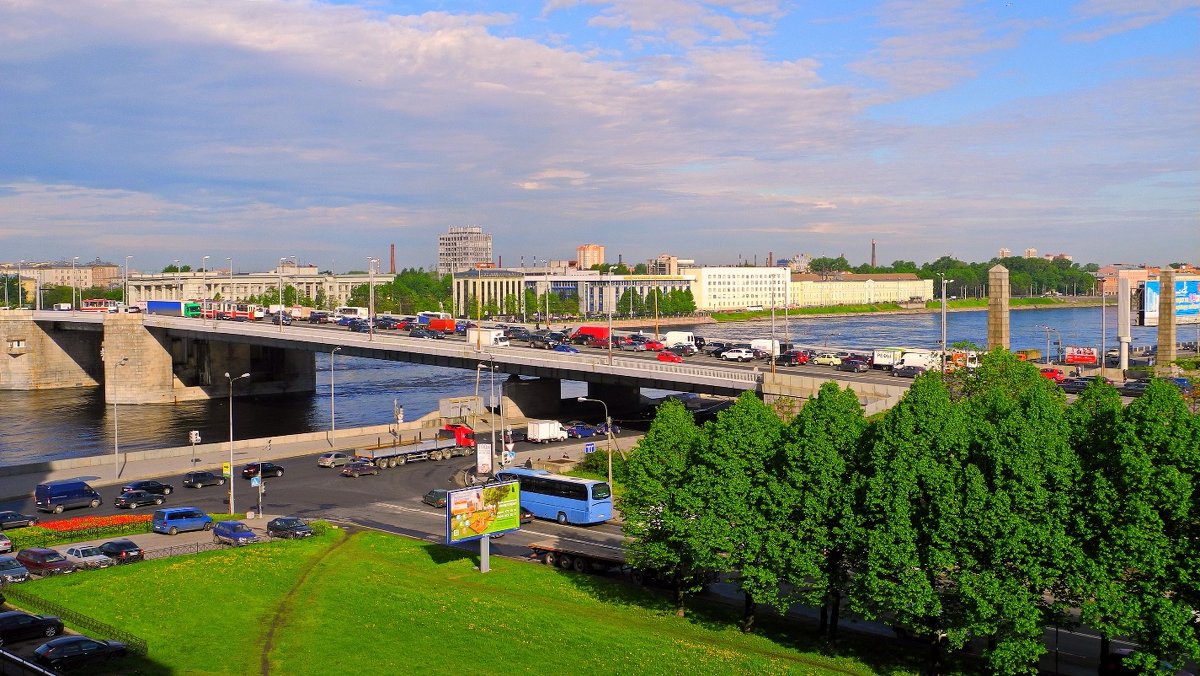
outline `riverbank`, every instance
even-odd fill
[[[893,303],[796,308],[786,309],[786,315],[793,317],[817,318],[868,315],[874,316],[936,314],[941,312],[940,301],[929,301],[924,307],[906,308]],[[1100,306],[1100,299],[1095,297],[1064,298],[1010,298],[1010,310],[1042,310]],[[777,319],[785,314],[784,309],[768,310],[727,313],[713,313],[705,318],[710,321],[693,323],[719,323],[770,320],[773,314]],[[947,312],[970,312],[987,311],[988,299],[954,299],[947,302]]]

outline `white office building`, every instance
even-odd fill
[[[451,226],[448,233],[438,237],[437,274],[444,275],[471,269],[483,264],[490,265],[492,261],[492,236],[483,232],[480,226]]]
[[[716,312],[768,308],[774,305],[782,306],[787,296],[791,273],[787,267],[738,267],[701,267],[681,269],[680,273],[694,278],[692,289],[698,311]]]

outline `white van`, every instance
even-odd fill
[[[73,307],[72,303],[56,303],[52,306],[54,311],[72,311]]]
[[[677,344],[684,343],[697,347],[695,343],[695,336],[693,332],[681,331],[668,331],[663,336],[661,342],[668,348]]]

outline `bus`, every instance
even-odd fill
[[[540,518],[556,520],[560,524],[592,525],[605,522],[612,518],[613,505],[610,487],[607,482],[554,474],[546,470],[516,467],[503,469],[495,476],[500,481],[517,480],[520,484],[521,505]]]
[[[115,313],[120,311],[119,304],[117,300],[103,299],[86,299],[82,301],[81,311],[90,312],[94,312]]]
[[[340,306],[334,308],[333,317],[337,319],[345,317],[354,318],[367,318],[369,311],[367,307],[351,306]]]

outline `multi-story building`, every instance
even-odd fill
[[[1006,247],[1001,247],[998,253],[998,257],[1002,259],[1007,258],[1011,256],[1011,250]]]
[[[654,289],[664,294],[691,289],[695,278],[685,275],[619,275],[603,274],[596,270],[573,270],[560,267],[540,268],[474,269],[454,274],[452,287],[454,314],[472,316],[483,311],[485,307],[498,308],[501,314],[522,314],[531,315],[538,312],[538,308],[525,307],[528,292],[533,292],[538,298],[550,294],[565,298],[576,297],[579,303],[578,312],[579,316],[622,315],[620,300],[629,289],[644,298]]]
[[[485,233],[480,226],[450,226],[447,234],[438,237],[437,274],[449,274],[474,268],[482,264],[492,264],[492,236]]]
[[[89,262],[71,261],[49,262],[22,262],[19,266],[11,263],[1,264],[0,268],[16,273],[18,267],[23,278],[32,279],[37,286],[59,286],[85,289],[93,287],[109,288],[120,287],[123,277],[122,270],[119,265],[97,259]]]
[[[787,296],[790,273],[787,267],[739,267],[700,267],[681,269],[680,274],[694,277],[692,291],[698,311],[732,311],[768,307],[782,304]]]
[[[1024,253],[1024,258],[1029,259],[1038,258],[1038,252],[1036,248],[1027,248]]]
[[[793,307],[825,307],[829,306],[886,303],[924,302],[933,299],[933,279],[919,279],[914,273],[890,273],[868,274],[836,273],[829,276],[807,273],[791,275],[787,300],[780,303]]]
[[[576,264],[579,269],[585,270],[589,269],[595,265],[603,265],[605,262],[605,247],[598,244],[584,244],[576,248]]]
[[[316,266],[286,263],[271,271],[234,274],[232,270],[193,271],[174,273],[131,274],[128,287],[129,304],[135,304],[150,300],[169,300],[219,298],[235,301],[279,290],[280,286],[295,288],[300,297],[312,300],[322,299],[326,308],[346,304],[354,288],[373,282],[376,287],[389,283],[394,279],[394,275],[362,273],[334,275],[320,272]]]

